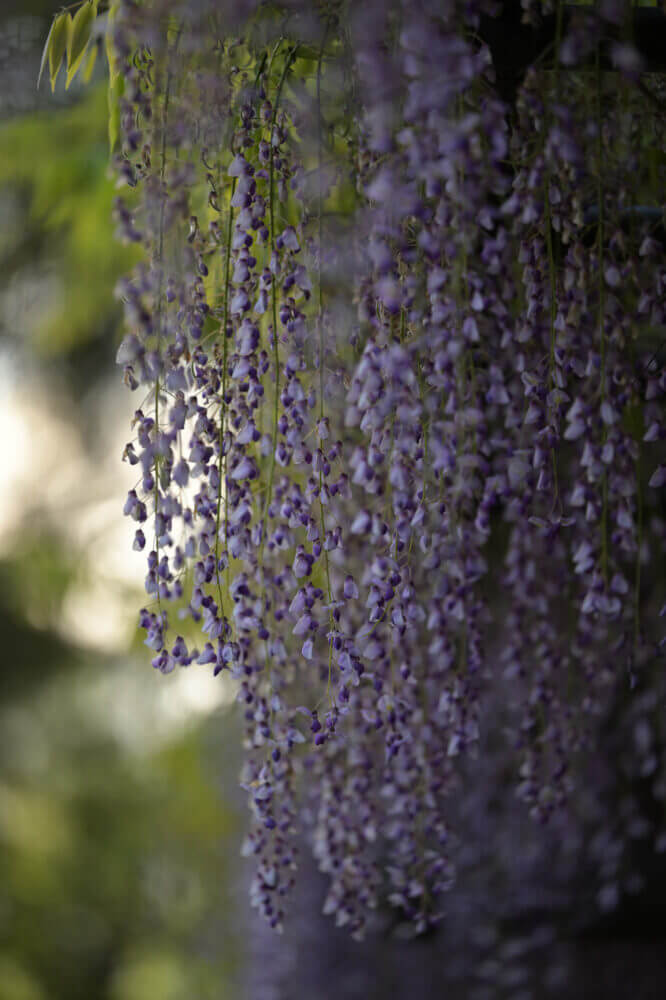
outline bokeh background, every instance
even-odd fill
[[[240,853],[245,807],[237,786],[241,738],[232,710],[233,691],[206,667],[193,666],[165,677],[153,671],[135,624],[143,593],[144,558],[131,550],[133,530],[121,511],[134,471],[120,460],[137,399],[123,387],[115,363],[122,316],[113,288],[134,263],[133,250],[114,240],[111,206],[116,192],[108,166],[107,107],[103,59],[90,86],[36,85],[41,53],[57,3],[52,0],[1,0],[0,22],[0,1000],[305,1000],[383,1000],[387,997],[536,1000],[541,997],[653,1000],[663,997],[666,969],[664,867],[648,869],[648,901],[579,932],[577,886],[560,906],[536,887],[530,912],[514,911],[502,927],[474,923],[488,901],[484,872],[471,895],[451,895],[447,923],[437,935],[412,943],[387,934],[360,946],[321,916],[322,885],[305,853],[293,916],[282,939],[250,921]],[[508,846],[517,851],[529,835],[528,825]],[[489,857],[497,848],[495,831],[485,831]],[[502,889],[510,908],[516,886]]]
[[[57,4],[51,0],[4,0],[0,7],[0,566],[0,1000],[176,1000],[236,997],[243,960],[244,892],[236,880],[243,807],[236,790],[239,740],[229,708],[231,692],[203,666],[165,676],[155,674],[134,627],[142,599],[143,559],[131,550],[131,529],[121,514],[134,473],[120,460],[136,401],[122,385],[114,361],[122,318],[113,290],[119,276],[132,267],[132,251],[114,240],[111,207],[116,190],[108,168],[107,111],[103,64],[91,86],[65,89],[62,74],[54,95],[46,78],[36,90],[41,51]]]

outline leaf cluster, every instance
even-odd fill
[[[102,36],[108,21],[107,15],[98,16],[98,0],[86,0],[73,15],[67,10],[56,16],[53,22],[43,50],[37,84],[38,88],[48,61],[50,83],[53,92],[62,66],[66,66],[66,90],[76,75],[82,69],[82,79],[87,83],[91,78]]]

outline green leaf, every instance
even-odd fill
[[[96,2],[88,1],[79,9],[68,27],[67,50],[67,65],[68,71],[66,87],[69,86],[80,66],[89,42],[96,13]]]
[[[317,62],[319,58],[319,49],[313,45],[301,43],[296,48],[294,55],[295,59],[300,59]]]
[[[117,3],[113,2],[109,8],[107,18],[107,27],[105,35],[105,44],[111,82],[115,81],[119,73],[119,66],[118,57],[113,42],[113,25],[117,11]]]
[[[95,44],[90,50],[88,54],[83,72],[83,80],[86,85],[90,81],[95,64],[99,47],[99,44]]]
[[[114,79],[110,80],[108,91],[108,108],[109,112],[108,131],[110,152],[112,155],[118,144],[120,133],[120,99],[124,92],[124,77],[118,74]]]
[[[37,83],[37,89],[39,87],[48,56],[49,58],[50,49],[50,45],[55,25],[55,18],[51,25],[44,47],[41,60]]]
[[[49,67],[52,92],[55,88],[55,84],[62,61],[66,51],[71,17],[70,13],[63,13],[56,18],[53,25],[50,37],[49,54]]]

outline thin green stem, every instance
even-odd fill
[[[603,162],[602,108],[602,83],[599,46],[597,46],[595,64],[596,73],[597,177],[598,222],[597,245],[598,291],[598,320],[600,343],[600,393],[602,404],[606,395],[606,348],[605,325],[605,294],[603,261],[604,217]],[[602,477],[601,555],[602,574],[606,585],[608,581],[608,478],[605,468]],[[605,422],[602,434],[602,446],[606,439],[606,427]]]
[[[158,282],[156,317],[156,338],[157,352],[159,353],[161,339],[164,241],[164,231],[166,200],[164,189],[166,169],[167,130],[173,60],[179,41],[182,28],[179,28],[170,52],[167,50],[167,65],[164,100],[161,119],[160,172],[161,203],[160,211],[157,261],[159,277]],[[159,433],[160,383],[159,374],[155,378],[154,403],[154,440],[156,449],[154,459],[154,497],[155,543],[156,563],[159,568],[159,535],[157,529],[157,516],[159,512],[159,466],[157,448]],[[160,608],[159,571],[156,584],[158,609]]]
[[[226,487],[226,456],[223,457],[224,419],[226,407],[227,373],[227,331],[231,252],[233,217],[233,209],[231,202],[235,190],[236,178],[232,180],[227,231],[227,248],[225,264],[224,291],[224,307],[222,331],[223,345],[222,398],[220,406],[219,423],[218,487],[216,521],[216,538],[215,547],[216,573],[220,606],[222,608],[223,600],[219,572],[219,560],[220,522],[222,495],[224,491],[225,508],[224,529],[225,552],[227,548],[228,514],[228,501]]]
[[[641,480],[641,451],[639,442],[636,461],[637,505],[638,510],[637,537],[637,546],[635,566],[634,595],[634,659],[636,659],[640,637],[640,600],[641,578],[641,551],[643,536],[643,504]]]
[[[556,308],[556,278],[552,230],[551,206],[550,201],[549,186],[550,176],[547,169],[545,180],[544,202],[545,206],[545,229],[549,274],[549,292],[550,300],[549,304],[550,338],[549,379],[549,388],[553,389],[553,384],[555,357],[555,330]]]
[[[549,308],[550,337],[549,372],[549,390],[554,389],[555,346],[556,294],[557,294],[556,273],[552,232],[552,219],[549,187],[550,183],[550,173],[546,170],[544,199],[545,209],[545,228],[549,275],[549,295],[550,299]],[[554,488],[553,511],[557,505],[559,496],[556,449],[552,448],[551,454]]]
[[[327,23],[321,43],[318,61],[316,83],[317,117],[317,157],[318,179],[317,207],[318,245],[317,270],[318,300],[317,322],[319,351],[319,369],[320,421],[325,418],[324,392],[325,388],[324,363],[324,350],[322,267],[323,237],[322,212],[322,149],[323,145],[321,101],[321,74],[324,50],[329,28]],[[333,617],[329,557],[328,552],[325,547],[326,533],[326,523],[324,506],[321,500],[321,492],[323,485],[323,471],[319,471],[319,484],[320,496],[319,503],[322,540],[329,609],[329,628],[332,632],[336,625]],[[332,664],[332,635],[329,639],[329,651],[327,695],[330,699]]]
[[[605,326],[604,320],[605,308],[605,294],[603,264],[604,218],[604,198],[602,166],[603,162],[602,112],[601,101],[601,75],[599,50],[597,49],[596,61],[597,81],[597,89],[596,93],[597,101],[597,191],[598,213],[597,251],[598,261],[598,319],[600,338],[601,376],[601,398],[605,398],[606,386],[605,381],[606,349]]]
[[[274,274],[271,281],[272,301],[273,352],[274,357],[275,379],[272,450],[267,492],[264,509],[259,557],[259,561],[263,561],[263,554],[267,530],[268,513],[272,498],[276,459],[280,387],[280,366],[277,315],[277,275]],[[278,110],[283,87],[297,48],[293,45],[287,56],[276,94],[271,123],[270,136],[269,202],[269,211],[272,252],[276,251],[275,218],[275,198],[274,135]]]

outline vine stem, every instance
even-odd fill
[[[318,181],[317,204],[318,246],[317,269],[318,303],[317,320],[319,351],[319,371],[320,421],[325,418],[324,391],[325,387],[322,271],[323,235],[322,214],[322,146],[321,77],[323,56],[329,29],[329,22],[327,22],[321,44],[318,58],[316,84],[317,116],[317,173]],[[323,485],[323,473],[320,468],[319,477],[319,496],[320,518],[329,611],[329,630],[332,634],[335,627],[335,621],[333,616],[329,556],[325,547],[326,533],[326,523],[324,506],[321,499],[321,492]],[[329,635],[328,672],[326,695],[330,699],[332,667],[332,635]]]
[[[602,82],[599,45],[597,45],[595,64],[596,73],[597,167],[598,234],[597,241],[598,295],[598,319],[600,342],[600,391],[602,404],[606,395],[606,349],[605,326],[605,297],[603,263],[604,217],[604,196],[602,170],[603,154],[602,115]],[[602,475],[601,555],[601,565],[604,582],[608,584],[608,478],[605,468]],[[602,434],[602,445],[605,443],[607,432],[605,422]]]
[[[275,374],[275,383],[272,448],[271,461],[263,516],[259,558],[262,563],[267,527],[268,513],[272,498],[276,459],[280,387],[278,330],[277,325],[277,303],[276,274],[273,274],[271,283],[272,299],[273,347]],[[276,250],[274,211],[275,194],[274,189],[275,182],[274,173],[274,146],[273,142],[278,109],[283,87],[297,48],[293,46],[288,53],[278,86],[271,122],[270,137],[269,200],[269,211],[272,252]]]
[[[160,190],[161,196],[157,260],[159,270],[156,317],[156,340],[158,353],[160,349],[162,321],[163,260],[164,252],[164,230],[166,199],[164,189],[166,166],[167,127],[171,84],[173,77],[171,68],[182,30],[182,24],[178,30],[170,52],[167,50],[167,65],[164,102],[161,120],[160,168]],[[154,470],[154,503],[156,571],[157,575],[156,588],[158,610],[161,615],[161,604],[159,588],[159,535],[157,529],[157,516],[159,512],[159,472],[157,448],[159,432],[160,387],[159,372],[155,380],[154,405],[154,439],[155,443]]]
[[[238,179],[234,177],[231,185],[229,211],[227,222],[225,271],[224,282],[224,307],[222,329],[222,397],[219,414],[218,492],[217,497],[215,553],[216,567],[216,575],[220,608],[224,605],[219,569],[219,550],[222,494],[224,490],[224,533],[225,551],[227,558],[226,572],[227,590],[230,585],[230,568],[228,554],[228,492],[226,488],[227,456],[223,455],[224,433],[224,419],[226,411],[227,373],[228,361],[227,326],[229,319],[229,295],[233,224],[233,208],[232,201]],[[264,52],[256,72],[252,93],[252,101],[256,100],[257,87],[267,61],[267,54]],[[278,42],[273,51],[269,68],[278,49],[280,42]]]
[[[226,480],[226,455],[223,459],[224,419],[226,408],[227,368],[227,330],[231,250],[233,218],[233,207],[231,203],[235,191],[236,177],[232,181],[228,221],[227,226],[227,249],[225,265],[224,306],[222,334],[223,338],[222,398],[220,409],[218,472],[218,492],[217,499],[215,555],[216,561],[216,574],[221,609],[223,602],[219,571],[219,542],[221,506],[223,486]],[[227,548],[228,514],[228,500],[226,486],[224,492],[225,507],[224,528],[225,552]],[[225,473],[223,481],[223,470]]]
[[[640,638],[640,600],[641,578],[641,552],[643,536],[643,502],[641,480],[641,447],[639,441],[636,462],[637,501],[638,513],[637,538],[637,546],[635,567],[634,600],[634,660],[636,660]]]
[[[550,336],[549,371],[549,390],[554,389],[555,351],[555,329],[557,293],[557,280],[552,230],[552,211],[550,197],[550,184],[551,178],[549,157],[546,157],[546,164],[544,190],[545,229],[549,275],[549,292],[550,296],[549,311]],[[559,99],[559,72],[560,50],[562,34],[562,1],[558,0],[556,16],[556,27],[554,43],[554,83],[555,99]],[[556,451],[554,446],[551,451],[551,458],[553,474],[553,486],[554,490],[552,511],[554,511],[559,501],[559,494],[557,460]],[[548,131],[549,133],[552,121],[551,113],[548,113]]]

